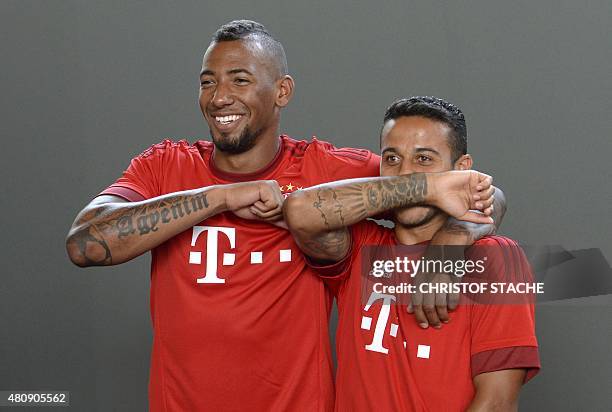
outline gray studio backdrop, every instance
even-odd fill
[[[198,72],[202,54],[214,29],[236,16],[260,20],[284,42],[297,88],[294,99],[283,115],[283,131],[299,139],[315,135],[339,145],[377,149],[377,136],[384,108],[396,97],[425,93],[445,97],[463,107],[468,120],[470,149],[479,170],[490,172],[509,197],[509,209],[502,232],[528,244],[557,244],[571,250],[599,248],[610,263],[612,259],[610,204],[612,200],[610,185],[612,82],[612,3],[608,1],[418,1],[368,2],[288,1],[178,2],[134,1],[1,1],[0,6],[2,42],[2,150],[2,215],[0,299],[0,390],[70,390],[73,411],[136,411],[145,409],[151,334],[148,307],[148,255],[114,268],[78,269],[70,264],[64,252],[64,236],[77,211],[122,172],[132,156],[165,137],[195,139],[207,137],[208,130],[197,108]],[[537,319],[543,370],[522,392],[521,410],[607,411],[612,403],[612,298],[606,296],[538,305]]]

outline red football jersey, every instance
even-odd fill
[[[150,411],[328,411],[333,409],[333,383],[328,331],[330,296],[320,279],[306,264],[289,232],[268,224],[241,219],[229,212],[214,216],[167,241],[152,251],[151,278],[151,311],[154,334],[149,387]],[[131,202],[180,191],[212,185],[254,180],[277,179],[283,194],[333,180],[378,175],[379,158],[368,151],[357,149],[336,149],[332,145],[314,139],[310,142],[294,140],[281,135],[281,148],[273,161],[259,172],[248,174],[229,174],[216,169],[211,161],[214,146],[210,142],[200,141],[193,145],[167,140],[150,148],[134,159],[121,178],[102,193],[121,196]]]
[[[513,368],[528,368],[527,380],[533,377],[540,367],[535,330],[533,305],[502,305],[464,304],[451,313],[451,321],[438,330],[433,328],[423,329],[418,326],[413,316],[406,311],[406,306],[395,304],[395,296],[372,292],[363,293],[363,276],[370,276],[367,271],[362,274],[362,247],[368,245],[398,245],[393,231],[367,221],[352,226],[352,253],[343,261],[331,266],[316,268],[337,293],[339,317],[336,339],[338,362],[336,389],[336,411],[462,411],[468,407],[475,393],[472,378],[480,373]],[[514,270],[531,273],[524,254],[515,242],[506,238],[495,236],[482,239],[475,245],[498,246],[514,251]],[[486,272],[504,270],[503,254],[489,256]]]

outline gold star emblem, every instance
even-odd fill
[[[289,191],[293,190],[294,186],[290,183],[289,183],[286,188],[287,188],[287,191]]]
[[[280,185],[279,186],[281,192],[285,190],[284,187],[286,186]]]
[[[296,189],[298,190],[303,190],[303,186],[302,188],[301,186]]]

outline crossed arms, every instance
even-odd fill
[[[350,241],[349,226],[367,218],[398,208],[426,204],[438,207],[454,218],[481,224],[494,224],[490,216],[493,211],[494,190],[491,177],[476,171],[467,170],[430,174],[416,173],[400,176],[345,180],[317,186],[293,194],[286,201],[284,207],[285,219],[296,241],[305,254],[317,260],[335,262],[342,260],[349,253]],[[456,223],[451,229],[456,231],[463,237],[470,231]],[[477,209],[484,213],[479,213],[470,209]]]

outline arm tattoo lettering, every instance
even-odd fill
[[[177,196],[171,199],[163,199],[149,205],[137,206],[130,214],[124,214],[115,221],[119,239],[135,233],[137,228],[139,235],[145,235],[151,232],[158,231],[158,224],[166,224],[173,220],[178,219],[190,214],[209,207],[206,193],[188,196]]]
[[[313,203],[313,207],[317,209],[321,215],[322,220],[323,218],[324,224],[328,227],[329,227],[329,223],[327,219],[326,215],[323,209],[324,200],[321,195],[325,191],[320,189],[316,191],[317,201],[316,199]]]
[[[126,210],[125,208],[105,211],[104,208],[97,209],[84,215],[78,223],[92,222],[74,233],[69,242],[78,249],[85,263],[89,265],[112,265],[112,254],[107,241],[113,237],[121,241],[132,235],[142,236],[158,231],[160,226],[209,207],[207,193],[193,195],[185,196],[181,195],[159,200],[148,204],[136,206]],[[104,256],[100,259],[96,259],[95,256]]]

